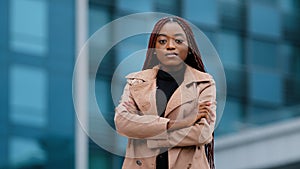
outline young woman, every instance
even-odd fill
[[[147,55],[142,71],[132,73],[126,76],[127,82],[120,103],[115,110],[115,123],[117,131],[122,135],[128,137],[128,143],[126,151],[126,156],[123,165],[123,169],[136,169],[141,168],[150,169],[182,169],[186,168],[199,169],[214,169],[213,148],[213,134],[216,117],[216,92],[214,80],[209,74],[205,73],[204,67],[199,50],[195,41],[191,28],[186,21],[181,18],[172,16],[160,19],[155,25],[149,40]]]

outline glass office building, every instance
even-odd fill
[[[86,145],[82,145],[86,153],[79,151],[76,125],[77,121],[72,98],[72,85],[73,71],[77,54],[81,47],[77,45],[79,34],[85,34],[86,39],[91,36],[101,27],[117,18],[139,12],[161,12],[180,16],[188,20],[202,30],[216,48],[225,69],[227,85],[227,99],[223,116],[216,131],[216,155],[218,155],[218,140],[233,138],[251,129],[262,130],[285,122],[289,123],[300,117],[300,23],[300,2],[296,0],[166,0],[76,0],[1,0],[0,5],[0,97],[0,169],[19,168],[66,168],[87,168],[116,169],[121,167],[123,158],[106,151],[96,144],[93,140],[89,139]],[[105,58],[99,67],[95,82],[96,95],[102,113],[109,124],[113,127],[114,105],[110,91],[113,74],[118,65],[129,55],[136,51],[146,48],[148,37],[142,35],[129,38],[114,46]],[[300,168],[300,155],[296,153],[291,153],[291,160],[275,162],[271,165],[262,162],[261,166],[272,169],[281,168]],[[90,127],[105,142],[114,138],[111,134],[100,128]],[[96,50],[101,50],[114,36],[107,34],[98,45]],[[227,168],[220,155],[216,160],[217,168]],[[84,20],[85,32],[78,32],[78,26],[79,20]],[[296,136],[300,132],[286,129],[286,133],[291,132]],[[96,66],[91,58],[88,63],[89,67]],[[116,144],[127,144],[122,140],[115,140]],[[239,168],[250,168],[246,162]],[[288,141],[297,141],[295,137],[289,137]],[[282,142],[282,147],[289,147],[286,142]],[[88,159],[80,164],[77,159]],[[229,148],[225,146],[224,153],[229,152]],[[87,6],[80,6],[78,2],[85,3]],[[87,79],[88,83],[94,83],[92,79]],[[254,155],[262,152],[255,150]],[[267,147],[267,143],[261,142]],[[248,142],[245,147],[252,143]],[[279,137],[284,134],[275,135]],[[87,72],[91,74],[96,72]]]

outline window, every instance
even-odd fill
[[[242,43],[242,39],[236,34],[232,32],[229,32],[225,31],[223,32],[222,32],[217,35],[218,39],[217,48],[218,51],[223,64],[226,66],[224,67],[239,67],[242,63],[243,62],[242,55],[243,46]]]
[[[142,34],[140,35],[132,36],[122,41],[116,45],[117,52],[117,62],[121,62],[124,59],[138,51],[141,50],[147,50],[148,41],[149,39],[149,35],[147,34]],[[138,64],[142,66],[143,64],[143,62],[139,62]],[[144,56],[140,56],[140,57],[145,58]],[[136,25],[138,25],[138,20],[137,23]],[[147,51],[143,51],[145,52]]]
[[[10,70],[10,109],[11,111],[10,115],[10,119],[13,123],[18,124],[22,124],[30,126],[41,127],[45,127],[47,119],[46,115],[47,105],[47,76],[45,71],[39,68],[30,67],[26,66],[18,65],[13,65]]]
[[[250,40],[249,43],[250,52],[249,50],[250,59],[249,57],[250,64],[256,67],[259,67],[271,69],[277,69],[279,66],[280,68],[279,58],[279,54],[278,56],[279,50],[279,46],[275,43],[263,41],[254,40]]]
[[[100,29],[106,24],[108,23],[110,19],[110,15],[107,8],[101,7],[91,4],[89,10],[89,35],[90,37],[88,45],[89,45],[89,65],[92,69],[93,68],[97,67],[96,63],[98,62],[99,56],[99,52],[104,50],[111,41],[112,34],[110,30],[103,32],[96,32]],[[111,68],[111,63],[109,63],[105,65],[107,65]],[[94,35],[93,36],[93,37],[90,36]]]
[[[117,0],[116,3],[117,3],[117,7],[120,9],[127,11],[144,12],[148,11],[152,11],[153,9],[153,4],[152,0],[129,0],[131,1],[123,0]]]
[[[293,11],[294,7],[293,0],[278,0],[278,3],[281,9],[285,12],[289,12]]]
[[[182,3],[178,0],[155,0],[155,8],[156,10],[154,11],[165,13],[176,15],[180,15],[179,12],[180,7],[181,7],[180,3]]]
[[[300,80],[300,58],[299,54],[300,50],[300,47],[296,46],[293,47],[292,55],[291,64],[290,62],[291,66],[291,73]]]
[[[279,106],[282,105],[283,101],[283,94],[284,96],[283,89],[283,82],[281,76],[273,72],[269,72],[255,71],[253,70],[250,74],[249,76],[250,80],[250,89],[249,87],[250,92],[249,92],[251,100],[257,103],[265,103]]]
[[[279,38],[281,35],[281,26],[280,11],[275,8],[276,6],[261,4],[253,2],[250,2],[249,17],[248,25],[249,25],[248,29],[250,33],[252,33],[256,35],[261,35],[270,36],[275,38]]]
[[[90,5],[89,14],[89,34],[90,36],[99,29],[103,26],[109,22],[110,18],[110,16],[107,9],[102,7],[99,7],[95,5]],[[103,37],[103,39],[101,39],[101,42],[106,42],[108,39],[108,37]]]
[[[287,43],[282,43],[284,44],[281,44],[279,48],[280,48],[280,57],[279,55],[280,63],[280,67],[282,72],[287,74],[290,73],[290,70],[292,62],[291,63],[292,57],[292,47],[291,45]]]
[[[11,49],[18,52],[22,52],[26,53],[35,54],[39,56],[45,56],[47,49],[48,32],[47,31],[48,25],[47,8],[47,4],[45,0],[11,0],[10,3],[11,8],[10,13],[10,45]]]
[[[203,0],[186,0],[181,2],[183,2],[183,17],[194,22],[206,25],[207,26],[212,26],[214,27],[218,25],[218,15],[217,10],[218,12],[217,1],[215,0],[209,0],[211,1]]]
[[[45,164],[47,159],[47,155],[40,141],[35,139],[29,138],[16,137],[12,137],[9,142],[9,162],[11,167],[14,168],[24,167],[25,168],[45,168],[43,167]]]
[[[228,98],[226,101],[226,104],[225,109],[223,113],[222,119],[216,131],[217,135],[218,135],[239,131],[243,126],[242,127],[243,117],[243,104],[236,99],[232,98]]]

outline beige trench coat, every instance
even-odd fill
[[[216,118],[216,94],[215,83],[213,79],[209,74],[201,72],[191,67],[187,66],[182,84],[175,91],[167,104],[164,117],[157,116],[156,97],[156,78],[158,66],[153,68],[130,74],[126,76],[127,82],[120,103],[115,110],[115,123],[118,133],[124,136],[128,137],[128,143],[126,151],[126,156],[123,165],[123,169],[155,169],[156,156],[159,154],[159,148],[164,147],[168,147],[169,169],[209,169],[209,165],[205,153],[204,145],[211,142]],[[212,102],[211,108],[213,121],[209,123],[203,118],[197,123],[191,126],[187,125],[182,129],[171,131],[166,130],[169,119],[178,120],[188,119],[188,117],[195,115],[198,110],[198,104],[207,101]],[[131,101],[135,103],[136,112],[129,112],[122,104],[127,101]]]

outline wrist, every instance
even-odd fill
[[[186,123],[184,121],[180,120],[169,120],[169,122],[167,124],[167,130],[173,130],[180,129],[186,127]]]

